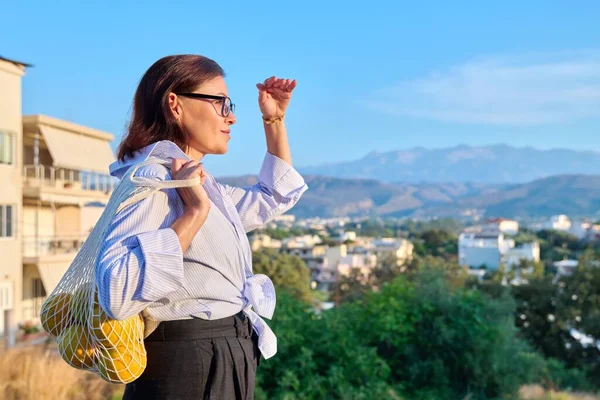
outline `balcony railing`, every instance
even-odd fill
[[[73,170],[43,165],[25,165],[23,175],[25,185],[32,187],[43,187],[86,190],[99,191],[109,194],[113,191],[117,181],[111,176],[93,172]]]
[[[83,235],[67,235],[65,236],[37,236],[29,237],[25,236],[23,239],[23,257],[37,257],[49,255],[76,254],[81,248],[87,236]]]
[[[41,309],[43,304],[47,297],[33,297],[33,298],[22,300],[23,320],[26,321],[34,321],[38,320],[41,313]]]

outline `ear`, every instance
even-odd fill
[[[177,121],[181,121],[183,111],[180,99],[177,95],[173,93],[169,93],[168,98],[169,108],[171,112]]]

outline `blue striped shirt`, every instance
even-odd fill
[[[277,352],[276,336],[261,317],[271,318],[275,307],[275,290],[271,281],[266,275],[252,273],[252,254],[246,233],[259,227],[293,207],[307,188],[304,178],[290,165],[267,151],[260,171],[258,183],[248,188],[233,187],[220,184],[208,173],[204,186],[212,205],[207,218],[187,250],[183,252],[177,235],[170,227],[183,212],[185,206],[176,189],[163,189],[152,196],[124,208],[112,221],[97,259],[96,272],[100,304],[113,319],[125,319],[141,312],[146,318],[156,321],[198,318],[213,320],[231,316],[243,310],[251,320],[259,338],[259,347],[264,357],[269,358]],[[170,141],[160,141],[140,150],[134,157],[123,162],[117,161],[110,166],[111,175],[121,178],[131,166],[153,157],[166,161],[176,158],[191,160],[182,150]],[[170,170],[159,163],[141,167],[136,173],[139,178],[163,181],[171,179]]]

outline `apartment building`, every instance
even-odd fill
[[[300,246],[289,246],[285,245],[281,247],[279,251],[284,254],[294,255],[302,259],[311,271],[318,271],[322,269],[326,262],[329,247],[327,245],[315,244],[307,244]]]
[[[250,245],[252,251],[257,251],[262,248],[273,249],[280,249],[282,245],[282,241],[280,240],[274,239],[264,233],[256,233],[251,235],[249,239]]]
[[[22,143],[22,79],[29,65],[25,63],[0,57],[0,181],[2,185],[0,192],[0,252],[2,259],[0,266],[0,332],[4,332],[5,318],[11,319],[5,323],[13,325],[22,318],[22,312],[18,306],[22,297],[23,282],[21,244],[22,240],[18,230],[19,214],[22,207],[22,157],[18,156]]]
[[[482,230],[488,232],[501,232],[510,235],[515,235],[519,233],[519,225],[518,221],[501,218],[497,218],[493,219],[490,219],[480,226]]]
[[[477,268],[484,266],[488,269],[497,270],[501,264],[510,267],[518,264],[521,260],[532,261],[540,261],[540,248],[538,242],[525,243],[517,246],[514,240],[506,238],[502,232],[474,232],[468,231],[463,233],[459,236],[458,251],[459,264],[468,266],[472,268]]]
[[[108,167],[115,159],[109,143],[115,138],[111,134],[43,115],[23,116],[22,179],[23,203],[21,215],[22,227],[23,295],[23,320],[35,320],[39,314],[40,307],[46,295],[54,289],[100,216],[117,181],[109,175]]]
[[[562,215],[558,215],[552,216],[549,220],[545,222],[541,225],[541,229],[568,231],[571,227],[571,222],[570,218],[566,215],[560,214]]]
[[[366,279],[371,273],[373,269],[377,267],[377,256],[373,254],[349,254],[341,259],[337,269],[340,276],[349,276],[353,269],[359,269],[361,276]]]
[[[14,333],[19,323],[26,321],[38,322],[41,306],[46,296],[54,289],[103,211],[116,183],[115,179],[109,176],[108,167],[115,159],[110,144],[114,135],[70,122],[42,115],[21,116],[21,80],[27,64],[0,58],[0,127],[0,181],[5,183],[0,193],[0,253],[4,257],[0,267],[0,336],[7,325]]]
[[[394,257],[398,265],[402,265],[408,263],[412,260],[414,247],[413,243],[407,240],[398,238],[387,238],[387,237],[375,239],[369,238],[356,238],[355,243],[357,244],[352,247],[351,253],[358,254],[374,254],[378,260],[383,260],[390,257]]]

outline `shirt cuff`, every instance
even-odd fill
[[[269,152],[267,152],[264,159],[259,175],[259,182],[265,187],[275,192],[284,197],[292,197],[294,193],[303,188],[306,185],[304,179],[290,164]]]
[[[163,297],[168,294],[181,288],[184,282],[183,263],[183,252],[177,235],[173,229],[169,228],[140,234],[137,237],[144,260],[143,277],[140,294],[143,299],[147,301],[155,301]]]

